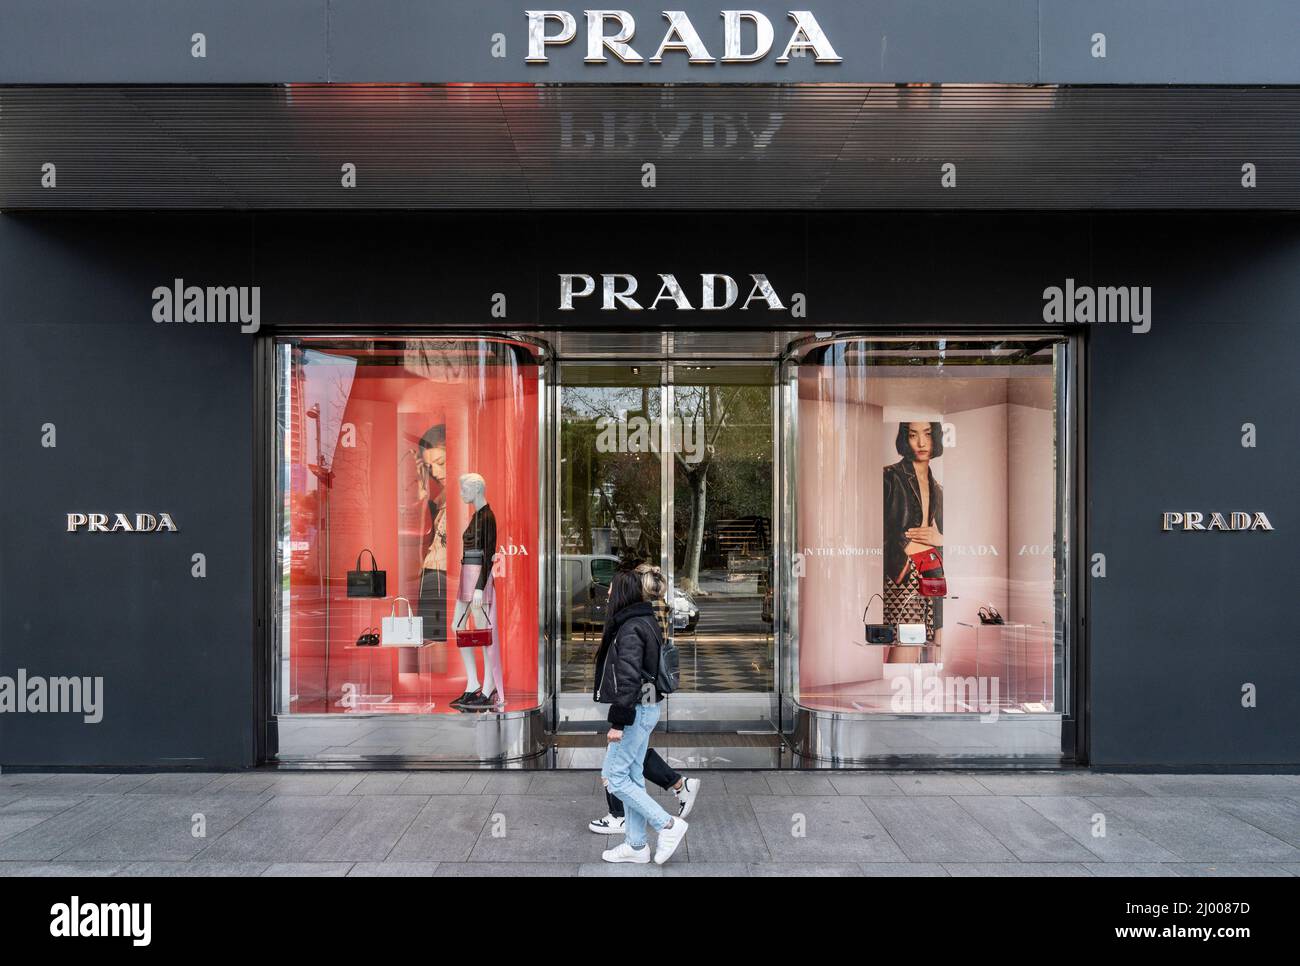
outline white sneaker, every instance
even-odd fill
[[[648,844],[642,846],[639,850],[633,848],[625,842],[612,849],[602,852],[602,859],[607,862],[614,863],[625,863],[646,864],[651,861],[651,854]]]
[[[654,858],[655,863],[661,865],[669,859],[683,840],[688,829],[688,823],[680,818],[674,818],[671,826],[659,831]]]
[[[611,813],[601,818],[590,822],[588,827],[591,832],[598,834],[612,835],[625,833],[625,817],[615,817]]]
[[[692,811],[701,786],[701,780],[693,778],[685,778],[681,790],[674,789],[674,794],[679,804],[678,817],[686,818]]]

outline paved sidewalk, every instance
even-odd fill
[[[594,772],[253,772],[226,774],[0,774],[0,875],[660,875],[745,875],[1300,876],[1300,775],[1119,775],[1092,773],[693,772],[704,784],[685,844],[665,867],[604,865],[599,853],[620,839],[589,834],[585,823],[606,811]]]

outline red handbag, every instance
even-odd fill
[[[911,554],[910,558],[919,573],[924,574],[934,571],[941,571],[943,564],[942,558],[937,549],[930,548]]]
[[[489,624],[486,628],[466,629],[454,628],[456,644],[459,648],[478,647],[489,647],[492,643],[492,629]],[[461,619],[461,624],[465,624],[473,607],[467,607]]]
[[[919,580],[919,595],[926,597],[945,597],[947,594],[946,578],[941,576],[937,577],[931,577],[921,576]]]

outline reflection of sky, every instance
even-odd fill
[[[305,418],[303,427],[305,451],[312,453],[309,462],[332,466],[334,453],[341,431],[344,414],[354,379],[357,361],[353,358],[306,349],[303,353],[301,366],[303,395],[303,413],[310,412],[316,405],[320,408],[320,454],[315,453],[317,434],[311,418]]]
[[[640,412],[642,405],[642,392],[640,388],[600,387],[589,387],[583,388],[565,387],[562,396],[562,409],[564,417],[570,419],[593,419],[603,416],[617,416],[622,412]],[[658,413],[658,390],[653,386],[648,394],[651,415]]]

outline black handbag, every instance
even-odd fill
[[[347,571],[347,597],[352,598],[382,598],[386,596],[386,571],[378,569],[376,559],[372,551],[366,548],[359,553],[355,570]],[[361,569],[362,558],[367,552],[371,555],[372,567],[368,570]]]
[[[889,624],[875,624],[867,623],[867,616],[872,600],[880,599],[883,607],[884,601],[880,594],[875,594],[868,600],[863,617],[866,643],[880,645],[894,644],[896,638],[894,625]]]

